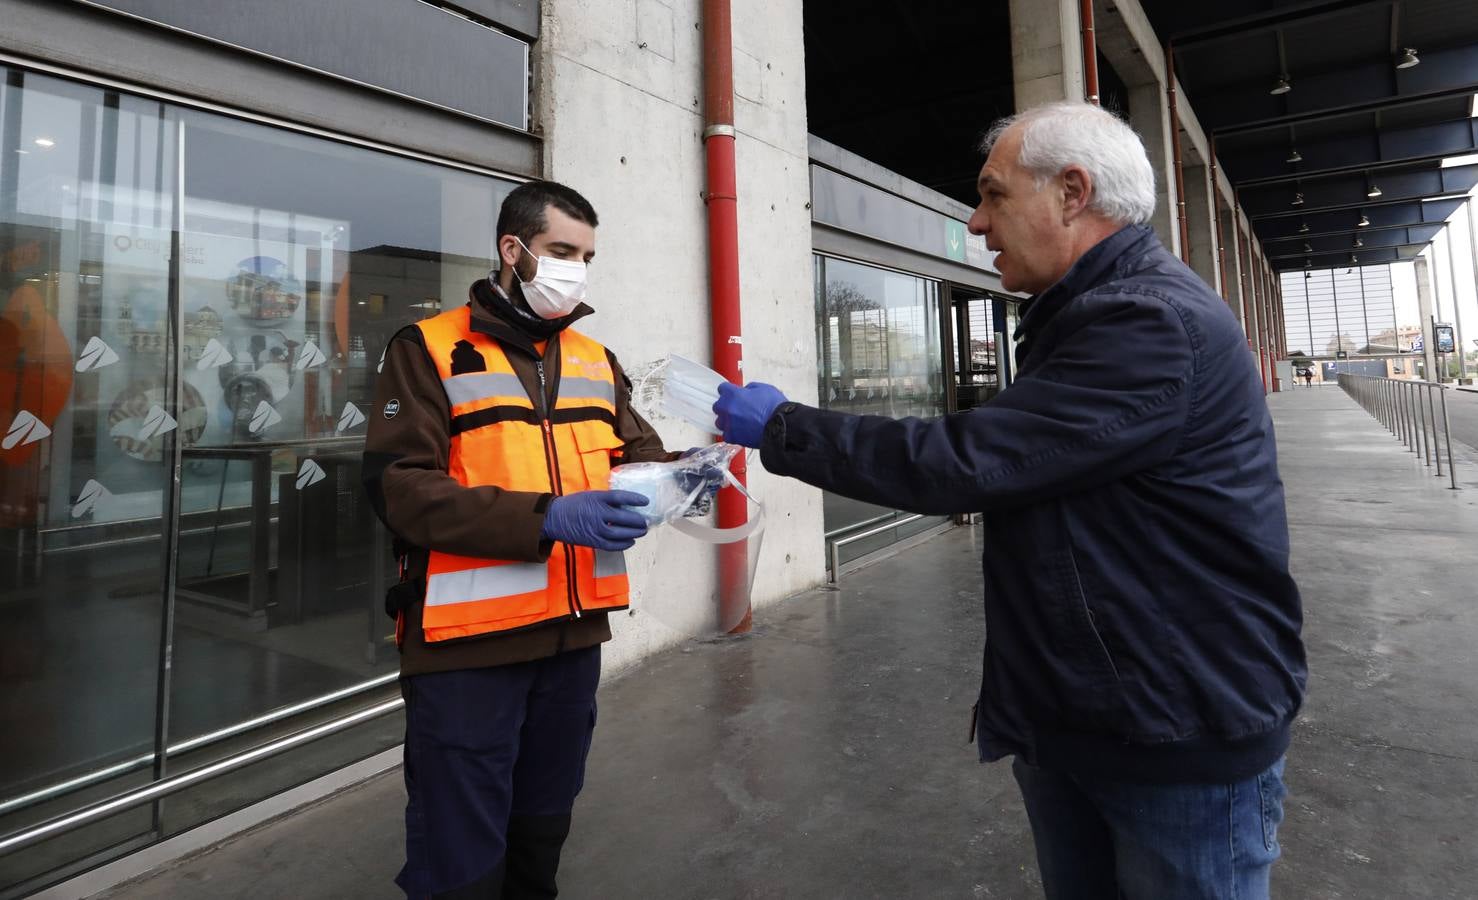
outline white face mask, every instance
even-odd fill
[[[538,256],[535,276],[529,281],[524,281],[515,266],[514,271],[530,309],[537,315],[546,320],[559,319],[570,314],[585,299],[587,284],[587,267],[584,262],[558,259],[552,257]],[[519,239],[519,245],[533,257],[532,251]]]

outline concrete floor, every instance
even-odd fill
[[[1027,823],[1006,764],[980,766],[965,742],[982,638],[976,535],[961,528],[846,578],[839,590],[814,590],[763,612],[748,638],[693,643],[661,656],[602,689],[599,729],[560,881],[568,898],[1040,897]],[[1463,491],[1452,492],[1335,387],[1284,393],[1272,398],[1288,495],[1297,576],[1304,593],[1311,690],[1290,757],[1283,861],[1275,869],[1275,896],[1291,898],[1471,898],[1478,894],[1478,560],[1478,462],[1460,458]],[[394,772],[109,894],[116,898],[396,897],[390,878],[399,867],[403,794]]]

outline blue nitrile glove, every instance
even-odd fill
[[[786,397],[776,388],[765,383],[753,382],[741,388],[729,383],[719,384],[719,399],[712,407],[725,441],[756,449],[762,443],[765,426],[778,406],[786,402]]]
[[[592,547],[599,550],[619,551],[630,548],[638,538],[646,534],[648,525],[642,515],[624,507],[648,505],[649,500],[644,495],[628,491],[611,491],[589,490],[551,498],[540,534],[544,539]]]

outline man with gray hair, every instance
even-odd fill
[[[1079,102],[1030,109],[990,129],[970,230],[985,237],[1005,288],[1032,295],[1017,332],[1015,383],[980,408],[931,420],[846,415],[791,403],[769,385],[724,386],[715,409],[726,440],[759,449],[766,469],[866,502],[929,514],[983,512],[986,639],[983,682],[971,726],[983,762],[1013,755],[1048,899],[1267,898],[1282,812],[1284,757],[1306,682],[1299,592],[1289,573],[1289,536],[1272,426],[1257,370],[1239,325],[1221,298],[1161,245],[1147,225],[1155,199],[1153,172],[1137,134],[1110,113]]]

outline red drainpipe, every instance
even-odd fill
[[[702,0],[703,70],[705,130],[703,136],[706,159],[706,203],[708,228],[711,332],[713,368],[733,383],[743,384],[734,118],[731,11],[730,0]],[[747,541],[718,545],[721,622],[731,622],[744,610],[733,632],[748,632],[751,626],[748,590]],[[718,527],[733,528],[747,522],[747,500],[732,486],[718,493]],[[745,457],[741,453],[735,459],[731,470],[742,484],[746,477]]]
[[[1086,99],[1094,105],[1100,105],[1099,85],[1096,46],[1096,40],[1092,0],[1080,0],[1080,11],[1082,50]]]

